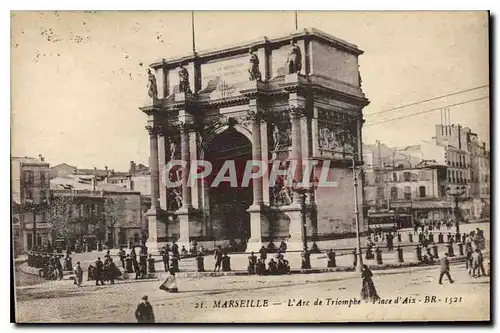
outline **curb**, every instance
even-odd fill
[[[255,274],[250,274],[245,270],[236,270],[238,271],[220,272],[198,272],[194,271],[182,272],[177,272],[175,276],[182,277],[209,277],[232,276],[247,276]],[[379,265],[375,264],[367,265],[372,271],[415,267],[430,267],[439,265],[438,261],[433,264],[426,264],[422,262],[409,262],[385,264]],[[314,274],[340,272],[354,272],[356,267],[350,266],[338,266],[340,267],[324,268],[300,269],[292,269],[290,273],[291,275],[300,274]],[[21,271],[27,274],[39,276],[38,272],[39,269],[22,264],[16,267]],[[167,272],[158,272],[156,273],[149,273],[148,280],[153,280],[166,278]],[[465,262],[467,256],[457,256],[449,258],[450,263],[454,263]],[[63,274],[63,280],[69,280],[73,278],[74,274],[70,271],[65,271]],[[116,280],[134,280],[136,276],[132,273],[118,279]]]

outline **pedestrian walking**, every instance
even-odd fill
[[[381,298],[378,295],[372,279],[373,274],[367,265],[363,265],[361,274],[362,280],[361,298],[365,301],[375,302]]]
[[[177,293],[178,292],[178,288],[176,280],[175,271],[173,268],[171,268],[167,277],[165,281],[160,285],[159,289],[162,290],[173,293]]]
[[[222,256],[223,256],[220,244],[216,249],[214,253],[214,257],[216,261],[215,263],[214,272],[216,271],[220,271],[221,266],[222,262]]]
[[[148,296],[143,296],[142,298],[142,302],[138,305],[136,310],[135,312],[135,316],[137,320],[138,323],[154,323],[155,319],[153,310],[152,306],[149,302],[148,300]]]
[[[445,253],[444,257],[443,257],[439,260],[440,262],[440,269],[439,284],[442,284],[442,279],[445,274],[449,280],[451,284],[455,282],[454,281],[451,276],[450,273],[450,269],[448,257],[450,255],[447,253]]]
[[[484,267],[484,261],[483,256],[479,248],[476,248],[476,249],[472,255],[472,276],[475,277],[480,277],[481,275],[486,276],[486,273]],[[477,275],[476,273],[477,270]]]
[[[77,262],[77,264],[74,269],[75,277],[74,281],[77,286],[80,288],[83,280],[83,270],[80,265],[80,262]]]

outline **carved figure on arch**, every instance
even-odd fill
[[[158,97],[158,93],[156,80],[155,76],[148,67],[147,71],[148,77],[148,95],[150,98],[157,99]]]
[[[174,188],[169,191],[167,201],[167,209],[170,211],[175,211],[181,208],[182,206],[182,195],[181,193],[178,189]]]
[[[262,76],[260,71],[259,68],[259,59],[257,55],[255,54],[253,49],[249,49],[249,70],[248,68],[249,75],[249,80],[252,81],[256,81],[260,82],[262,80]]]
[[[275,123],[273,126],[272,137],[273,135],[273,150],[278,150],[279,146],[279,144],[280,134],[278,126]]]
[[[170,160],[174,160],[176,156],[177,151],[177,147],[175,141],[173,139],[169,139],[169,144]]]
[[[292,40],[290,50],[287,59],[287,74],[291,74],[300,72],[302,63],[302,56],[301,51],[298,45],[297,46],[295,40]]]
[[[179,80],[179,91],[182,93],[191,93],[189,81],[189,75],[188,70],[183,66],[185,65],[181,65],[178,70]]]

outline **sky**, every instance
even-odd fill
[[[11,104],[12,156],[37,156],[41,153],[51,165],[66,163],[82,168],[105,167],[126,172],[130,161],[147,164],[149,156],[148,136],[145,128],[147,116],[137,108],[148,103],[146,70],[148,65],[159,58],[168,58],[191,53],[191,12],[50,12],[11,12]],[[440,123],[440,111],[424,112],[472,100],[479,100],[450,107],[451,121],[469,127],[485,141],[489,143],[489,100],[481,98],[489,95],[488,17],[486,12],[302,12],[298,14],[299,28],[313,27],[357,45],[364,53],[359,59],[363,90],[370,103],[363,111],[366,122],[363,131],[363,142],[372,143],[378,140],[390,146],[406,146],[430,139],[434,133],[434,124]],[[283,12],[195,12],[196,49],[201,50],[217,48],[265,36],[273,37],[292,32],[295,28],[293,11]],[[482,86],[486,87],[397,110],[371,115],[382,111],[431,98]],[[388,119],[402,117],[422,111],[420,115],[382,123]]]

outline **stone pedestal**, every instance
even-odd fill
[[[162,247],[166,245],[166,237],[160,229],[162,223],[159,219],[158,212],[156,209],[150,209],[146,214],[148,222],[148,238],[146,242],[146,245],[148,248],[149,253],[155,254],[159,252]]]
[[[302,239],[302,212],[300,204],[293,203],[290,205],[282,207],[282,212],[288,216],[290,220],[289,231],[290,237],[287,242],[287,251],[299,251],[303,250]]]
[[[190,242],[189,235],[190,237],[189,228],[190,230],[189,225],[191,220],[190,215],[192,211],[192,209],[191,208],[187,209],[182,209],[182,208],[177,211],[177,215],[179,220],[179,238],[176,243],[179,247],[179,251],[184,245],[186,249],[189,249]]]
[[[262,240],[262,222],[268,221],[266,217],[263,213],[263,207],[260,205],[251,205],[247,211],[249,212],[250,216],[250,238],[247,243],[246,252],[256,252],[256,253],[260,250],[263,245]]]

